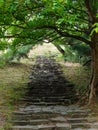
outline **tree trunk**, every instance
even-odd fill
[[[92,38],[93,43],[91,47],[92,59],[92,65],[91,63],[92,69],[92,76],[90,86],[90,91],[89,100],[89,104],[91,104],[95,102],[96,102],[96,100],[98,96],[98,34],[96,35],[94,35],[93,40]]]
[[[65,55],[65,51],[62,49],[60,45],[53,43],[53,44],[59,51],[63,56]]]

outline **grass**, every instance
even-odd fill
[[[15,64],[6,66],[2,69],[0,69],[0,118],[2,118],[2,123],[1,121],[0,128],[1,126],[0,130],[3,130],[3,127],[6,127],[6,130],[8,126],[9,128],[9,124],[8,121],[6,121],[8,123],[5,123],[5,120],[9,120],[10,120],[10,116],[13,110],[16,109],[17,109],[18,103],[18,101],[22,96],[24,92],[23,89],[26,85],[28,78],[30,66],[23,64]]]
[[[75,87],[77,91],[77,93],[79,93],[81,95],[89,84],[90,80],[91,70],[90,72],[90,67],[83,67],[82,65],[75,63],[74,63],[69,66],[65,65],[67,64],[66,63],[62,64],[63,68],[62,66],[64,74],[67,80],[71,81],[75,86]]]

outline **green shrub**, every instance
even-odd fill
[[[76,63],[74,62],[82,63],[86,62],[90,57],[90,50],[88,46],[80,45],[82,46],[78,45],[72,45],[74,46],[68,45],[66,45],[64,46],[65,54],[63,57],[65,61],[73,62]]]

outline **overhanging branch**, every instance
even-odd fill
[[[0,24],[0,26],[10,26],[13,27],[11,26],[16,27],[23,29],[28,29],[28,28],[21,26],[23,25],[13,24]]]
[[[14,26],[24,29],[31,29],[29,30],[35,29],[33,30],[42,29],[49,29],[53,30],[61,36],[64,37],[68,37],[76,39],[81,41],[89,45],[91,45],[91,41],[88,40],[80,36],[74,34],[70,34],[66,32],[64,32],[57,27],[56,26],[46,25],[38,27],[34,27],[30,28],[24,27],[21,25],[12,24],[8,25],[5,26]],[[4,36],[0,36],[0,38],[27,38],[32,39],[32,37],[26,36],[22,36],[18,34],[14,34],[16,35]],[[4,24],[0,24],[2,26],[4,26]]]
[[[42,26],[37,29],[43,28],[46,28],[55,30],[58,34],[64,37],[68,37],[76,39],[85,43],[89,45],[91,44],[91,41],[88,40],[80,36],[74,35],[75,34],[70,34],[66,32],[64,32],[59,29],[55,26]]]

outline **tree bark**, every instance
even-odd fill
[[[65,55],[65,51],[62,49],[60,45],[53,43],[53,44],[59,51],[63,56]]]
[[[91,104],[97,101],[96,100],[96,99],[98,95],[98,34],[94,34],[92,40],[93,43],[91,47],[92,59],[92,64],[91,62],[92,70],[92,76],[90,84],[90,91],[89,100],[89,104]]]
[[[92,65],[91,63],[92,69],[92,76],[90,84],[90,91],[89,100],[89,104],[91,104],[95,102],[96,102],[96,100],[98,96],[98,33],[96,32],[94,32],[91,37],[91,46],[90,44],[91,50],[92,55],[91,53],[92,57],[91,56],[92,61]],[[93,1],[87,0],[85,0],[85,5],[87,9],[88,15],[89,16],[88,19],[90,19],[91,23],[91,24],[89,22],[89,25],[94,25],[96,23],[98,23],[98,18],[96,17],[97,15],[97,10],[96,6],[97,4],[97,0]],[[90,26],[90,30],[94,29],[92,27],[92,26]]]

